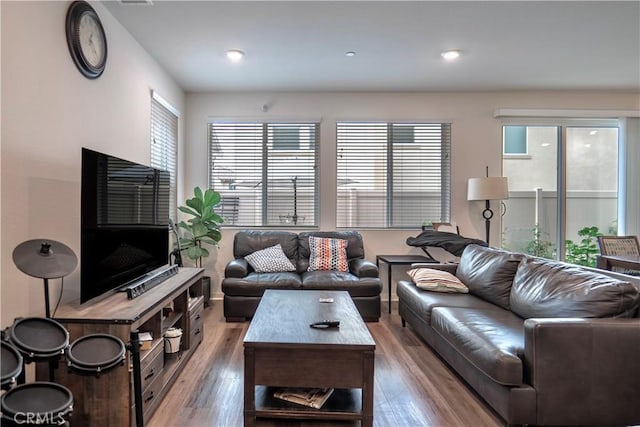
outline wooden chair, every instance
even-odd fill
[[[640,256],[640,245],[637,236],[598,236],[597,240],[601,255],[608,256],[629,256],[636,257]],[[621,273],[635,275],[640,275],[640,271],[626,269],[614,266],[611,270]]]

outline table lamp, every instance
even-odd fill
[[[506,177],[488,177],[488,166],[487,168],[486,177],[480,178],[470,178],[468,181],[468,188],[467,201],[474,201],[485,200],[485,208],[481,214],[485,220],[486,238],[487,245],[489,243],[490,229],[490,221],[494,214],[490,207],[490,200],[501,200],[508,199],[508,183]]]

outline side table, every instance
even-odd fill
[[[379,269],[381,261],[387,264],[388,288],[388,295],[389,313],[391,313],[392,275],[392,267],[395,265],[410,265],[416,263],[430,263],[439,264],[439,261],[420,255],[376,255],[376,264]]]

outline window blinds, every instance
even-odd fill
[[[437,221],[448,222],[450,217],[450,124],[436,123],[370,123],[338,122],[337,127],[337,227],[401,228],[417,228],[425,221]]]
[[[209,124],[209,185],[221,194],[222,202],[218,211],[225,219],[225,225],[248,226],[315,226],[317,222],[317,198],[318,190],[316,166],[317,156],[318,123],[221,123],[215,122]]]
[[[161,103],[152,96],[151,105],[151,166],[157,168],[165,170],[170,173],[170,190],[169,213],[171,219],[175,221],[177,214],[177,197],[176,184],[177,160],[178,117]]]

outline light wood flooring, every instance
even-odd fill
[[[483,403],[429,348],[409,327],[403,328],[395,306],[392,316],[385,312],[379,323],[367,323],[376,343],[374,409],[374,427],[416,426],[454,427],[461,426],[503,426],[504,422]],[[225,323],[223,315],[221,301],[215,301],[205,311],[204,328],[205,332],[203,341],[147,425],[151,427],[183,426],[202,427],[207,426],[238,427],[243,425],[243,350],[242,341],[249,323]],[[263,427],[281,426],[306,427],[360,425],[347,422],[290,421],[259,419],[257,425]],[[383,311],[388,309],[383,303]]]

